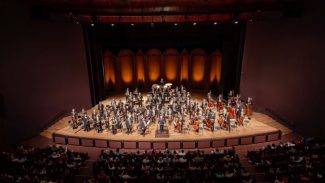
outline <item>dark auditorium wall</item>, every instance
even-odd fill
[[[74,107],[79,110],[83,107],[88,108],[91,106],[86,57],[83,35],[81,26],[57,21],[52,22],[50,21],[31,18],[29,8],[23,1],[8,1],[0,1],[0,20],[1,24],[0,33],[0,108],[0,143],[7,143],[18,142],[22,140],[36,135],[61,112],[70,112],[71,108]]]
[[[325,131],[324,104],[325,85],[324,87],[325,75],[325,17],[324,4],[320,1],[304,1],[304,8],[302,16],[298,17],[289,17],[282,19],[270,19],[248,24],[246,34],[241,81],[241,92],[243,96],[252,96],[256,111],[257,110],[264,112],[272,111],[276,116],[286,122],[300,133],[304,135],[320,136],[325,137]]]

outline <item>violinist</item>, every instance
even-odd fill
[[[144,135],[145,135],[146,127],[147,126],[145,120],[143,116],[141,116],[140,119],[140,126],[141,134]]]
[[[83,123],[83,127],[85,131],[90,131],[90,125],[89,118],[86,113],[84,115],[83,113],[82,119]]]
[[[126,120],[125,121],[127,129],[127,133],[131,133],[132,131],[132,125],[131,116],[132,115],[128,114]]]
[[[72,124],[71,124],[73,128],[74,129],[78,128],[78,125],[77,114],[75,110],[76,109],[72,109],[71,116],[71,120]]]
[[[115,117],[113,117],[112,120],[112,132],[114,136],[117,132],[117,122]]]

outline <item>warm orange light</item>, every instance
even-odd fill
[[[144,83],[145,81],[145,75],[144,64],[145,66],[144,61],[144,56],[142,52],[140,51],[139,51],[136,56],[136,65],[137,77],[137,81],[141,83]]]
[[[178,53],[176,49],[167,49],[165,52],[164,57],[164,61],[165,69],[164,67],[166,79],[169,81],[175,81],[177,77],[178,59]]]
[[[205,59],[206,57],[202,55],[196,55],[192,57],[192,77],[193,81],[198,82],[202,82],[204,78],[205,66]]]
[[[212,83],[215,79],[219,85],[219,83],[221,78],[221,70],[222,56],[219,50],[217,50],[211,57],[211,64],[210,71],[210,75],[209,80],[210,78],[210,83]]]
[[[115,84],[116,82],[115,69],[114,62],[115,58],[110,52],[106,52],[104,56],[104,63],[105,79],[105,84],[108,85],[109,85],[109,83]]]
[[[188,66],[189,58],[188,54],[185,50],[182,52],[181,59],[181,75],[180,77],[181,81],[188,81]]]
[[[221,76],[222,62],[222,57],[221,52],[218,56],[217,62],[216,66],[217,64],[216,69],[217,67],[216,72],[216,77],[218,84],[220,84]]]
[[[149,80],[152,82],[158,81],[158,80],[160,76],[160,70],[161,54],[159,50],[153,49],[151,50],[149,50],[147,54],[148,64],[147,62],[148,68]]]
[[[127,55],[125,56],[121,56],[120,59],[121,69],[120,67],[121,71],[121,77],[123,82],[128,84],[132,82],[133,78],[133,56],[131,55]]]

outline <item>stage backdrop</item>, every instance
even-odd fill
[[[245,24],[240,23],[236,25],[231,23],[221,23],[216,26],[208,22],[194,26],[191,24],[180,24],[178,27],[167,23],[155,24],[153,27],[148,24],[137,24],[133,26],[126,24],[118,24],[112,27],[110,24],[97,24],[93,27],[88,25],[83,25],[88,59],[88,64],[89,78],[92,96],[92,101],[93,105],[113,94],[124,92],[126,88],[134,89],[137,88],[143,91],[147,91],[151,89],[151,85],[158,82],[162,78],[168,83],[172,83],[175,85],[183,85],[191,91],[198,90],[208,92],[210,89],[213,94],[217,95],[221,93],[225,95],[231,90],[239,91],[240,76],[242,55],[242,46],[244,42],[244,38]]]
[[[222,53],[217,49],[209,54],[204,49],[200,48],[194,49],[189,53],[185,48],[180,54],[176,48],[168,48],[165,50],[161,50],[153,48],[143,53],[143,50],[138,50],[135,54],[132,50],[126,49],[120,50],[117,55],[112,54],[109,50],[105,51],[103,58],[105,86],[106,93],[124,90],[127,88],[133,89],[137,88],[141,90],[149,90],[152,84],[158,83],[162,77],[166,83],[172,83],[175,85],[183,85],[189,89],[198,90],[216,90],[220,91],[221,72],[222,62]]]

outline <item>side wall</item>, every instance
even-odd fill
[[[18,142],[29,137],[36,135],[61,112],[68,112],[74,107],[79,111],[82,107],[89,108],[91,105],[85,48],[81,25],[74,25],[70,23],[56,22],[50,22],[46,20],[36,20],[31,18],[29,6],[19,1],[8,1],[1,1],[0,21],[2,25],[0,31],[1,38],[0,45],[1,52],[0,57],[0,123],[0,143],[7,143]]]
[[[262,20],[248,25],[246,33],[241,81],[241,92],[244,97],[252,96],[256,110],[263,111],[267,108],[271,110],[286,121],[290,125],[303,135],[325,136],[324,133],[325,122],[323,113],[325,109],[324,104],[324,98],[325,88],[324,84],[325,62],[325,53],[324,49],[325,39],[325,11],[320,9],[325,7],[321,1],[306,1],[303,16],[299,18],[290,18],[266,20]]]

